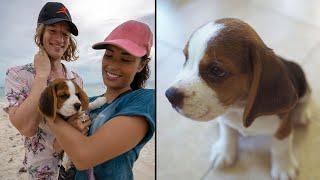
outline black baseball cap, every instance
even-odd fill
[[[71,15],[70,14],[68,10],[62,3],[56,2],[49,2],[44,5],[39,14],[38,21],[37,23],[39,24],[43,24],[48,25],[63,21],[67,22],[70,28],[70,32],[74,35],[77,36],[78,34],[78,30],[74,23],[72,23]]]

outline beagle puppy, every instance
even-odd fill
[[[49,85],[42,93],[39,102],[39,109],[41,114],[48,119],[55,119],[57,114],[65,120],[74,115],[78,113],[87,109],[89,105],[88,97],[86,94],[74,81],[70,80],[61,79],[57,79],[50,83]]]
[[[276,55],[272,49],[268,48],[253,29],[246,23],[238,19],[226,18],[205,24],[192,34],[184,49],[186,59],[182,70],[173,84],[165,93],[173,108],[181,114],[189,118],[201,121],[218,120],[220,128],[218,141],[212,146],[211,157],[214,168],[221,168],[233,164],[236,158],[238,134],[246,136],[267,135],[271,136],[271,161],[272,165],[271,174],[272,178],[281,180],[294,179],[297,175],[298,164],[292,149],[292,129],[294,123],[307,124],[309,116],[306,110],[311,92],[302,69],[299,65]]]
[[[86,94],[74,81],[70,80],[60,79],[56,79],[48,85],[42,93],[39,101],[38,108],[41,114],[47,119],[54,121],[57,115],[61,117],[66,121],[72,116],[78,114],[82,111],[87,110],[89,102]],[[66,154],[63,154],[63,163],[62,163],[66,170],[71,167],[71,162],[68,158]]]

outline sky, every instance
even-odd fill
[[[101,73],[101,61],[104,50],[93,50],[91,47],[94,43],[103,41],[106,36],[117,26],[126,21],[131,19],[140,21],[149,25],[155,35],[155,1],[150,0],[74,0],[72,1],[57,1],[64,4],[68,9],[71,15],[73,23],[77,26],[79,33],[75,38],[77,42],[79,53],[79,59],[74,62],[65,62],[66,66],[76,71],[83,79],[85,84],[103,83]],[[34,42],[34,37],[38,15],[41,9],[47,1],[35,0],[22,1],[20,0],[2,0],[0,3],[0,57],[0,87],[4,86],[5,73],[8,68],[13,66],[22,65],[33,62],[34,55],[37,51],[37,47]],[[149,79],[149,84],[154,84],[155,76],[155,63],[154,46],[151,52],[152,61],[150,62],[151,70],[151,76]]]

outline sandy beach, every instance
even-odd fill
[[[0,160],[1,164],[0,169],[0,176],[1,180],[23,180],[28,178],[26,172],[23,172],[23,167],[22,163],[24,154],[23,140],[22,137],[12,124],[10,122],[6,113],[2,110],[5,105],[5,102],[0,102]],[[148,180],[155,179],[155,144],[154,135],[152,139],[143,149],[140,154],[139,158],[135,164],[134,169],[134,175],[135,179]]]

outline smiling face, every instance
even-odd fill
[[[143,68],[145,64],[141,63],[141,58],[130,55],[129,53],[122,49],[115,46],[110,45],[106,47],[106,49],[105,54],[104,54],[102,62],[102,72],[104,84],[110,89],[122,90],[125,89],[130,89],[130,85],[135,77],[136,73],[140,72]]]
[[[42,44],[44,48],[48,54],[51,58],[49,58],[54,60],[61,59],[68,47],[70,43],[70,37],[69,26],[64,22],[60,22],[50,25],[46,25],[44,31],[42,38]]]

